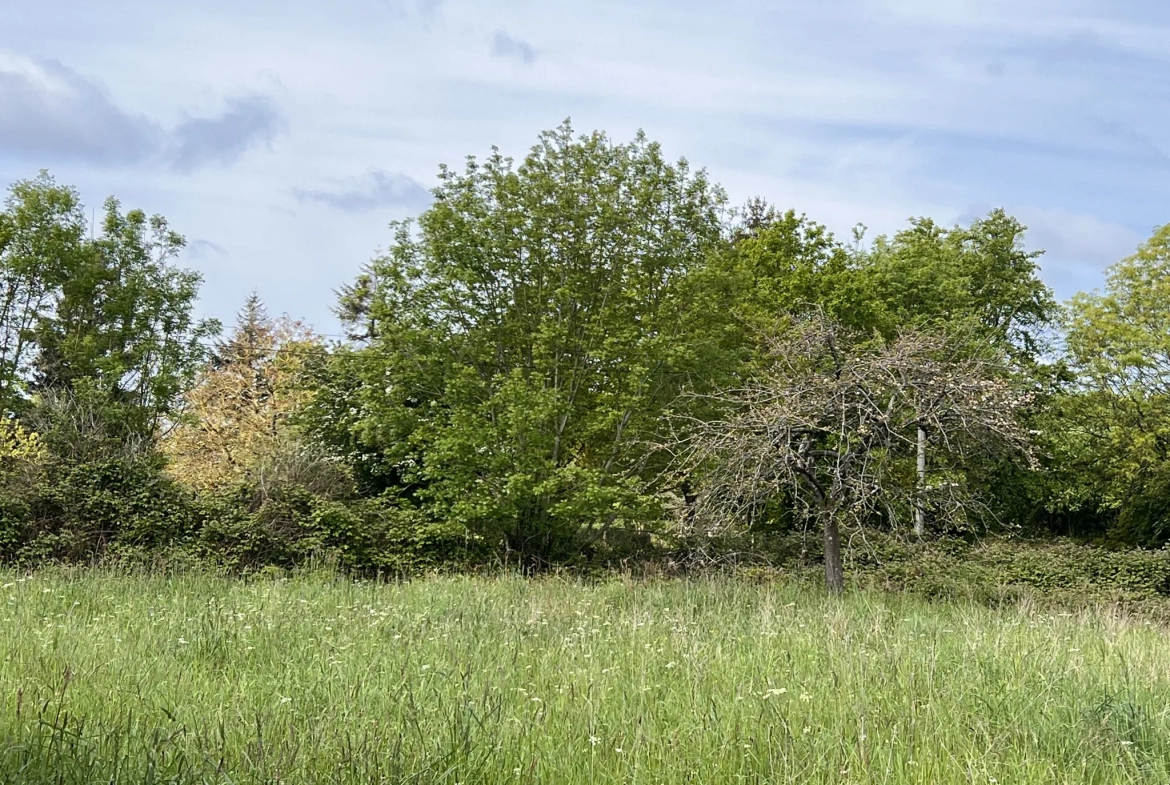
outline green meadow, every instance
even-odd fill
[[[322,575],[249,581],[200,575],[146,577],[108,571],[0,572],[0,781],[4,783],[677,783],[1170,783],[1170,641],[1163,626],[1106,610],[1061,614],[1021,605],[997,609],[862,591],[834,600],[807,586],[720,578],[681,580],[444,577],[399,584],[358,582]]]

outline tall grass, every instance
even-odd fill
[[[1162,627],[1105,614],[1059,615],[1018,608],[999,612],[968,605],[930,605],[905,597],[857,594],[833,602],[798,586],[757,585],[729,580],[654,582],[445,578],[389,586],[320,577],[246,582],[206,576],[146,577],[90,572],[42,572],[28,577],[0,574],[0,782],[8,783],[933,783],[1170,783],[1170,644]]]

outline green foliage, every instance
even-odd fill
[[[1067,538],[1002,536],[976,537],[949,536],[920,540],[899,532],[873,530],[854,538],[845,555],[851,584],[855,589],[878,590],[938,600],[972,602],[992,607],[1022,603],[1049,609],[1082,611],[1087,607],[1111,607],[1162,621],[1170,621],[1170,549],[1147,550],[1107,546]],[[771,582],[799,575],[814,583],[815,564],[823,557],[818,537],[798,532],[743,533],[719,542],[716,552],[741,554],[734,574]]]
[[[1034,359],[1046,346],[1046,333],[1057,315],[1057,306],[1050,289],[1039,278],[1038,252],[1027,251],[1023,244],[1024,226],[998,208],[965,228],[944,229],[929,219],[915,219],[909,228],[895,234],[892,239],[878,238],[869,252],[866,264],[871,272],[877,324],[884,334],[908,325],[923,327],[967,321],[974,324],[983,338],[1020,359]]]
[[[1047,590],[1069,590],[1087,595],[1100,590],[1115,591],[1141,597],[1170,596],[1170,551],[1120,550],[1058,542],[1054,543],[1029,543],[1022,546],[989,548],[980,558],[1003,582],[1025,585]]]
[[[999,208],[963,227],[943,228],[928,219],[917,219],[891,238],[877,237],[862,263],[868,287],[855,298],[875,330],[887,336],[909,327],[965,333],[971,345],[962,351],[977,356],[999,354],[1011,369],[1014,386],[1029,391],[1032,401],[1020,414],[1035,432],[1058,387],[1061,368],[1050,364],[1053,329],[1060,313],[1050,288],[1039,278],[1038,252],[1025,249],[1023,225]],[[964,467],[963,480],[981,503],[966,510],[969,521],[994,528],[1034,523],[1037,510],[1045,507],[1047,489],[1032,468],[989,454]],[[1041,455],[1051,455],[1051,444],[1041,444]]]
[[[157,461],[128,458],[109,458],[77,463],[51,460],[40,468],[30,484],[5,483],[0,491],[0,538],[6,547],[0,550],[0,561],[31,564],[44,560],[86,561],[127,548],[146,549],[162,548],[182,540],[193,531],[199,522],[191,496],[163,474]]]
[[[416,234],[408,224],[398,225],[393,245],[342,298],[355,335],[369,336],[369,347],[346,355],[346,407],[327,401],[317,407],[334,444],[341,446],[359,474],[370,456],[377,455],[378,473],[442,518],[538,563],[571,559],[610,526],[659,518],[653,487],[666,463],[652,448],[664,411],[677,405],[683,390],[704,390],[737,369],[736,333],[704,268],[707,257],[723,243],[723,194],[682,162],[670,164],[644,136],[621,146],[598,134],[576,138],[567,124],[542,139],[519,167],[496,153],[482,163],[471,160],[463,174],[443,168],[433,206],[420,217]]]
[[[290,568],[316,561],[329,561],[344,571],[362,574],[410,575],[441,566],[451,567],[482,560],[484,551],[458,527],[429,520],[420,511],[389,498],[332,500],[295,485],[261,490],[251,483],[207,496],[202,511],[204,521],[192,546],[202,558],[235,571],[252,572],[271,567]]]
[[[719,265],[732,276],[737,314],[754,332],[765,331],[781,316],[802,314],[813,308],[853,331],[890,338],[905,328],[957,330],[960,326],[1018,360],[1033,360],[1047,345],[1047,333],[1057,316],[1057,306],[1050,289],[1039,279],[1038,253],[1024,249],[1024,226],[998,209],[964,227],[946,229],[925,218],[913,220],[910,227],[889,238],[880,235],[868,248],[863,246],[864,227],[855,228],[853,245],[843,245],[822,226],[791,210],[782,214],[758,201],[750,204],[732,250]]]
[[[487,553],[459,527],[431,519],[417,509],[389,498],[335,498],[313,491],[303,482],[273,483],[269,476],[262,487],[252,482],[198,497],[163,472],[160,461],[125,458],[76,463],[53,462],[41,467],[32,481],[22,484],[7,482],[0,489],[0,563],[32,565],[45,561],[86,562],[128,559],[139,563],[150,553],[185,553],[238,572],[254,572],[266,567],[288,568],[326,559],[341,569],[358,573],[414,574],[428,569],[483,561]]]
[[[1116,603],[1170,619],[1170,550],[1113,549],[1061,539],[990,538],[977,541],[946,539],[934,542],[915,542],[876,532],[854,549],[853,558],[859,584],[909,592],[934,598],[969,599],[995,604],[1028,598],[1042,604],[1082,607],[1090,603]]]
[[[773,331],[788,318],[815,312],[844,327],[863,342],[877,336],[888,341],[911,329],[966,337],[965,346],[954,348],[965,356],[1001,356],[1012,371],[1015,385],[1030,390],[1035,403],[1022,413],[1029,421],[1039,418],[1053,391],[1052,379],[1060,370],[1039,361],[1049,344],[1058,308],[1050,290],[1039,278],[1038,253],[1024,249],[1024,226],[998,209],[968,225],[944,229],[928,219],[913,220],[909,228],[864,246],[864,227],[856,227],[852,244],[842,244],[820,225],[792,211],[780,213],[758,201],[750,203],[732,249],[715,262],[731,283],[736,316],[747,331],[746,339]],[[971,525],[988,526],[1031,522],[1034,510],[1045,507],[1045,498],[1033,472],[1014,461],[983,457],[965,468],[961,480],[982,503],[965,511]],[[952,480],[931,464],[931,482]],[[757,371],[765,353],[756,349]]]
[[[826,228],[791,210],[781,213],[757,200],[749,203],[747,213],[733,245],[715,261],[715,265],[726,275],[732,288],[731,300],[737,317],[751,336],[767,335],[783,317],[806,314],[812,308],[850,329],[870,334],[876,325],[875,303],[862,256],[856,248],[848,248],[839,243]]]
[[[0,560],[32,563],[42,559],[88,559],[123,548],[158,548],[184,538],[197,524],[190,496],[164,476],[154,441],[206,354],[201,344],[217,327],[192,317],[200,276],[169,264],[184,242],[159,215],[149,218],[140,210],[122,213],[116,199],[107,200],[100,235],[91,238],[77,194],[43,173],[37,179],[15,183],[0,215],[0,410],[7,436],[0,470]],[[35,451],[12,442],[14,433],[35,436]]]
[[[305,369],[310,398],[293,419],[326,453],[343,458],[357,488],[365,496],[376,496],[388,490],[408,490],[406,478],[418,464],[414,455],[388,455],[370,440],[362,438],[359,426],[363,419],[363,411],[358,405],[366,385],[361,374],[370,365],[364,353],[347,346],[339,346],[327,354],[310,357]]]
[[[90,397],[106,403],[105,419],[119,422],[128,433],[152,434],[162,418],[172,413],[207,355],[202,342],[218,330],[218,323],[194,320],[192,311],[201,278],[197,273],[172,267],[168,262],[184,245],[183,237],[172,231],[160,215],[148,218],[140,209],[121,214],[118,201],[107,199],[101,236],[85,244],[76,267],[68,271],[61,283],[51,312],[39,321],[34,331],[37,348],[33,389],[44,391],[88,389]]]
[[[1071,394],[1060,425],[1071,456],[1085,471],[1085,486],[1078,501],[1096,511],[1116,511],[1118,524],[1113,534],[1138,544],[1166,543],[1170,538],[1170,510],[1164,504],[1170,455],[1170,279],[1170,225],[1161,227],[1135,254],[1108,269],[1105,291],[1075,296],[1070,305],[1067,341],[1070,361],[1080,384]]]
[[[159,475],[158,439],[178,418],[212,420],[183,407],[207,366],[206,344],[219,325],[193,317],[200,277],[172,264],[185,242],[163,219],[107,200],[98,226],[89,227],[77,192],[44,174],[12,185],[0,213],[0,411],[6,430],[36,439],[33,452],[0,451],[0,559],[92,558],[102,550],[190,547],[242,569],[295,565],[324,554],[353,570],[412,570],[452,560],[496,558],[530,567],[643,554],[672,519],[692,520],[700,476],[683,474],[664,445],[679,445],[699,425],[727,415],[725,391],[750,385],[764,369],[765,334],[814,310],[848,329],[857,341],[890,341],[910,328],[969,337],[957,354],[1005,361],[1014,387],[1028,392],[1022,415],[1040,447],[1040,469],[982,453],[961,467],[943,466],[933,441],[928,452],[928,489],[958,482],[980,502],[959,511],[963,531],[988,527],[1082,535],[1149,548],[1170,543],[1170,224],[1110,271],[1104,292],[1079,295],[1068,305],[1066,355],[1051,334],[1058,311],[1019,222],[1000,210],[950,229],[923,218],[867,245],[861,225],[847,243],[797,211],[780,212],[755,199],[734,222],[722,191],[684,161],[672,163],[644,135],[619,145],[599,133],[577,137],[568,125],[547,133],[520,163],[495,153],[458,171],[442,167],[433,205],[414,222],[396,224],[391,248],[343,292],[338,308],[352,339],[343,345],[294,351],[298,388],[281,409],[279,430],[265,406],[253,407],[254,423],[267,437],[262,464],[228,474],[246,482],[197,497]],[[230,409],[208,430],[231,438],[205,453],[212,465],[250,432]],[[753,534],[800,525],[789,498],[779,495],[763,503],[768,526],[754,525]],[[915,484],[910,448],[899,454],[898,483]],[[876,515],[904,519],[909,507]]]
[[[23,409],[37,349],[35,335],[43,320],[50,317],[57,296],[73,272],[86,263],[86,219],[75,189],[59,186],[45,171],[37,179],[13,183],[0,215],[0,405],[7,413]]]
[[[1117,506],[1115,523],[1110,529],[1110,534],[1122,542],[1143,547],[1160,547],[1170,543],[1170,462],[1164,462],[1147,469],[1128,489],[1128,493]]]
[[[151,439],[162,418],[170,414],[207,354],[201,343],[219,328],[215,322],[194,320],[192,311],[200,280],[196,273],[176,268],[168,262],[185,244],[161,216],[148,217],[140,209],[123,213],[116,199],[107,199],[100,235],[91,240],[77,193],[43,173],[38,179],[13,184],[0,219],[0,400],[6,411],[20,413],[35,403],[28,394],[73,394],[102,409],[102,419],[131,437]]]

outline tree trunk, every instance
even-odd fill
[[[915,497],[915,512],[914,533],[921,538],[925,533],[925,502],[924,498],[926,481],[926,430],[920,426],[917,431],[917,485]]]
[[[824,538],[824,551],[826,582],[826,587],[830,594],[837,595],[841,594],[844,589],[843,563],[842,559],[839,528],[836,516],[830,513],[824,516],[823,526]]]

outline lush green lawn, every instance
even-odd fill
[[[1074,616],[926,604],[896,597],[857,594],[835,603],[805,589],[727,581],[584,584],[566,580],[442,578],[391,587],[318,578],[246,583],[210,577],[160,578],[52,572],[23,577],[0,572],[0,783],[192,782],[695,783],[783,782],[948,783],[1170,782],[1170,642],[1160,626],[1101,615]]]

